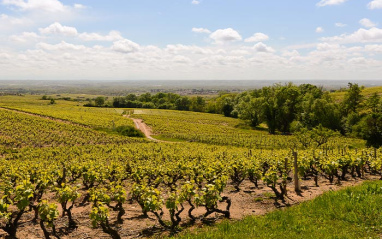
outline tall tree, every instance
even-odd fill
[[[344,116],[346,116],[350,113],[357,113],[357,109],[358,109],[363,100],[363,96],[361,94],[361,88],[356,84],[348,83],[348,90],[345,95],[344,99],[342,103],[342,108]]]

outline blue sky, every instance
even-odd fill
[[[288,80],[295,79],[340,79],[347,80],[382,79],[382,0],[296,0],[292,1],[278,0],[268,1],[250,0],[126,0],[122,1],[80,0],[73,1],[55,0],[0,0],[0,79],[94,79],[117,80],[140,79],[171,79],[175,80],[190,79],[262,79]]]

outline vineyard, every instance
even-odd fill
[[[58,105],[47,105],[47,101],[40,100],[41,97],[31,96],[21,97],[17,98],[8,96],[2,96],[0,103],[0,107],[12,109],[44,116],[51,117],[58,119],[66,120],[86,126],[89,126],[95,128],[106,128],[115,127],[123,125],[128,125],[133,126],[133,122],[122,117],[120,117],[124,110],[119,109],[99,108],[86,108],[76,102],[60,100]]]
[[[220,115],[187,112],[166,110],[131,110],[133,118],[139,118],[144,120],[146,124],[150,126],[154,131],[154,133],[168,139],[178,139],[191,142],[197,142],[218,145],[228,145],[247,148],[280,149],[295,147],[299,147],[296,142],[295,138],[281,135],[269,135],[267,131],[240,129],[244,122],[238,119],[224,117]],[[331,139],[325,146],[330,148],[347,147],[361,147],[365,144],[362,140],[339,137]]]
[[[301,185],[299,194],[309,198],[309,194],[320,188],[335,188],[341,185],[352,185],[367,179],[378,179],[382,177],[382,149],[365,148],[364,141],[337,136],[322,144],[313,143],[306,148],[298,144],[294,136],[277,135],[271,136],[263,131],[237,128],[241,120],[211,114],[157,110],[122,110],[81,107],[72,102],[59,101],[56,105],[48,105],[35,98],[26,99],[8,96],[0,100],[0,115],[0,227],[9,238],[128,238],[153,235],[161,236],[171,235],[191,225],[203,225],[220,218],[242,218],[245,207],[255,211],[269,212],[276,207],[284,207],[297,203],[293,175],[297,170]],[[132,120],[123,116],[131,112],[131,117],[143,119],[157,134],[165,138],[189,141],[177,143],[155,142],[106,133],[94,129],[133,125]]]

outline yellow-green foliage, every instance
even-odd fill
[[[2,109],[0,109],[0,144],[7,148],[36,147],[54,147],[66,145],[77,145],[98,144],[121,143],[137,142],[137,140],[125,137],[121,137],[107,134],[102,132],[98,132],[88,128],[42,118],[37,116],[33,116]]]
[[[239,129],[236,127],[245,123],[241,120],[222,116],[222,115],[181,111],[163,110],[140,110],[134,110],[133,118],[140,118],[153,129],[154,133],[162,137],[172,139],[178,139],[193,142],[198,142],[217,145],[227,145],[251,148],[263,148],[267,149],[274,148],[289,148],[293,146],[294,140],[292,136],[278,135],[269,135],[267,131],[254,130],[250,129]],[[328,143],[333,147],[339,146],[343,147],[349,145],[355,145],[359,146],[364,144],[363,140],[351,139],[345,139],[342,137],[335,137]]]
[[[50,105],[45,100],[41,100],[41,96],[0,96],[0,106],[32,113],[61,119],[97,128],[109,128],[126,125],[134,126],[133,122],[132,120],[122,116],[123,110],[110,108],[104,108],[84,107],[77,102],[61,100],[56,100],[56,104]]]
[[[363,89],[361,93],[361,94],[367,98],[372,95],[372,94],[377,93],[381,95],[382,93],[382,86],[378,86],[374,87],[368,87]],[[339,92],[334,92],[330,94],[336,102],[341,102],[343,99],[346,93],[346,91],[343,91]]]

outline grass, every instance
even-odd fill
[[[202,239],[215,238],[238,238],[242,239],[259,238],[291,238],[295,239],[300,238],[373,238],[381,238],[382,232],[382,181],[377,182],[366,182],[359,186],[346,188],[342,190],[334,192],[328,192],[315,199],[287,209],[273,212],[263,216],[253,216],[237,222],[225,221],[214,227],[209,227],[190,232],[186,231],[175,237],[179,239],[190,238]]]

